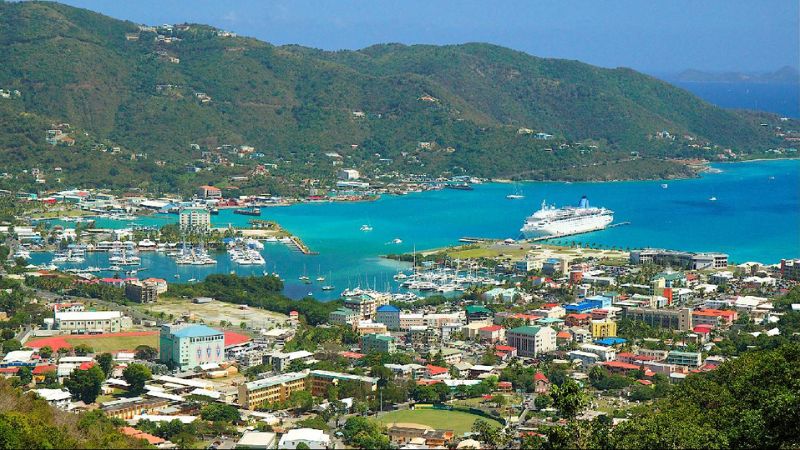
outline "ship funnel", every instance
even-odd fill
[[[579,207],[582,208],[589,208],[589,203],[588,198],[584,195],[581,199],[579,203]]]

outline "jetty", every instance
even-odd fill
[[[306,244],[301,241],[298,237],[294,236],[290,236],[290,240],[293,245],[302,253],[306,255],[316,255],[319,253],[310,250]]]

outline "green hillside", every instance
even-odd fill
[[[268,173],[239,185],[246,190],[286,192],[292,180],[311,177],[330,179],[336,170],[326,153],[336,152],[343,156],[343,165],[357,167],[371,176],[383,173],[466,173],[477,176],[540,179],[601,179],[670,177],[690,174],[684,166],[660,161],[666,157],[714,157],[722,147],[753,154],[781,144],[770,127],[759,126],[762,121],[777,122],[777,117],[725,110],[705,103],[685,91],[629,69],[602,69],[575,61],[544,59],[489,44],[442,46],[377,45],[358,51],[328,52],[295,46],[278,47],[253,39],[220,35],[217,30],[200,24],[153,30],[81,9],[53,3],[0,3],[0,89],[19,90],[20,96],[0,99],[0,152],[12,176],[36,166],[48,175],[43,187],[54,188],[72,184],[136,187],[156,191],[186,191],[198,183],[224,183],[231,175],[248,175],[256,164],[276,164]],[[45,142],[47,128],[60,123],[75,144],[51,146]],[[223,145],[254,147],[260,158],[232,156]],[[186,174],[186,164],[209,169],[196,174]],[[18,175],[15,187],[34,181]],[[664,139],[655,134],[665,130],[677,138]],[[553,138],[537,139],[535,133],[546,133]],[[230,163],[220,165],[220,154]]]

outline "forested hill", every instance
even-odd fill
[[[208,26],[145,27],[65,5],[39,2],[0,3],[0,88],[12,94],[0,100],[0,151],[10,170],[37,167],[46,172],[60,166],[60,178],[110,186],[136,185],[150,189],[175,190],[196,180],[185,174],[184,165],[212,166],[220,163],[209,155],[225,145],[254,147],[259,162],[276,163],[271,174],[280,178],[300,174],[325,178],[333,173],[332,161],[324,153],[339,152],[346,164],[368,172],[439,173],[446,171],[484,176],[514,176],[522,178],[581,178],[580,168],[615,162],[606,172],[595,170],[586,177],[669,176],[675,166],[631,162],[631,152],[644,159],[674,156],[715,156],[723,148],[757,153],[782,143],[770,127],[776,116],[724,110],[704,102],[685,91],[629,69],[604,69],[573,61],[539,58],[486,43],[443,46],[378,45],[358,51],[327,52],[295,46],[275,46],[254,39],[232,36]],[[47,129],[66,122],[71,126],[63,130],[75,144],[50,146],[45,141]],[[239,174],[230,165],[203,174],[211,181]]]

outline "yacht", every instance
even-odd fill
[[[369,232],[367,231],[371,231],[374,229],[369,225],[365,224],[360,227],[360,231]]]
[[[713,196],[709,198],[709,201],[717,201],[717,198],[714,196]]]

